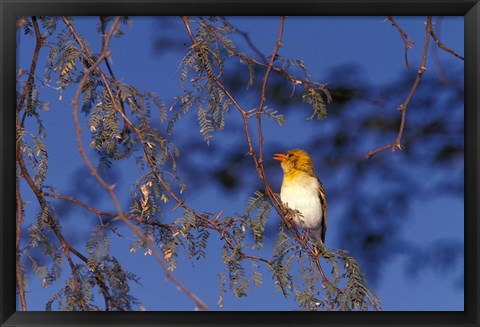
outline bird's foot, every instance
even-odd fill
[[[292,228],[294,214],[290,212],[287,212],[285,215],[285,224],[286,224],[288,228]]]

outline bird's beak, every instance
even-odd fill
[[[286,157],[285,154],[274,154],[273,159],[277,161],[282,162],[284,161]]]

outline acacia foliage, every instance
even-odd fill
[[[17,183],[32,191],[35,196],[33,204],[22,200],[26,195],[17,188],[17,221],[24,238],[17,250],[17,286],[20,296],[27,287],[30,270],[41,279],[44,287],[53,287],[56,291],[46,303],[45,310],[142,310],[141,300],[131,292],[131,283],[142,282],[134,272],[126,271],[111,244],[112,238],[119,238],[131,243],[129,251],[160,254],[156,258],[166,271],[175,273],[178,258],[210,260],[208,247],[211,237],[222,244],[221,260],[225,268],[218,272],[220,281],[218,307],[222,307],[225,293],[230,292],[236,297],[255,296],[249,291],[271,281],[285,297],[294,299],[300,310],[381,310],[380,302],[372,290],[368,289],[366,277],[355,259],[345,250],[331,250],[321,244],[313,244],[306,240],[304,233],[286,223],[287,209],[277,202],[266,181],[261,162],[262,138],[254,145],[249,137],[248,124],[261,124],[264,116],[281,125],[286,121],[280,109],[263,105],[248,111],[241,107],[231,91],[221,82],[226,72],[225,65],[239,65],[249,73],[247,87],[252,87],[273,71],[292,87],[292,95],[311,107],[312,113],[308,119],[326,119],[330,95],[325,85],[311,80],[306,67],[301,60],[287,58],[274,54],[275,58],[256,58],[239,49],[232,39],[238,37],[236,29],[225,18],[182,18],[192,42],[182,61],[179,80],[184,92],[173,99],[162,99],[162,93],[141,89],[128,83],[128,76],[116,77],[109,63],[108,37],[121,38],[130,18],[99,17],[97,38],[101,40],[102,49],[94,49],[78,30],[73,17],[30,17],[22,28],[36,45],[29,67],[19,67],[17,77]],[[225,119],[234,113],[245,121],[245,149],[249,149],[256,169],[265,187],[251,196],[241,214],[230,216],[217,212],[199,212],[187,206],[181,196],[188,184],[177,173],[177,162],[183,159],[179,149],[170,138],[176,131],[176,124],[186,115],[197,114],[199,136],[208,144],[215,133],[220,133],[228,127]],[[83,129],[89,134],[89,146],[96,154],[96,166],[90,168],[93,175],[107,172],[120,161],[132,161],[139,167],[136,180],[131,186],[131,202],[124,212],[102,211],[72,194],[64,194],[53,185],[46,184],[50,157],[44,140],[49,137],[42,118],[52,104],[42,101],[42,93],[47,89],[53,89],[60,99],[70,91],[78,92],[68,101],[78,105],[85,116]],[[99,219],[86,239],[75,242],[68,239],[62,215],[53,199],[70,202],[87,209],[88,215],[95,214]],[[257,251],[264,246],[266,219],[278,219],[278,214],[281,218],[271,257],[260,257]],[[133,241],[120,233],[116,225],[128,222],[138,230]],[[152,109],[159,113],[161,123],[167,125],[163,133],[152,121]],[[37,209],[35,220],[24,217],[26,204]],[[47,52],[45,62],[37,62],[39,52]],[[176,220],[168,209],[174,206]],[[166,101],[173,103],[167,111]]]

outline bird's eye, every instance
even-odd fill
[[[287,153],[286,156],[287,160],[289,157],[290,159],[292,155],[290,154],[292,153]]]

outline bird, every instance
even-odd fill
[[[301,215],[296,214],[293,218],[294,225],[299,228],[306,229],[308,234],[316,241],[320,241],[324,245],[327,228],[327,203],[325,191],[323,184],[317,176],[314,168],[313,161],[309,154],[305,151],[300,149],[295,149],[287,152],[274,154],[273,159],[280,162],[283,173],[283,179],[281,187],[280,198],[283,204],[289,208],[298,211]]]

